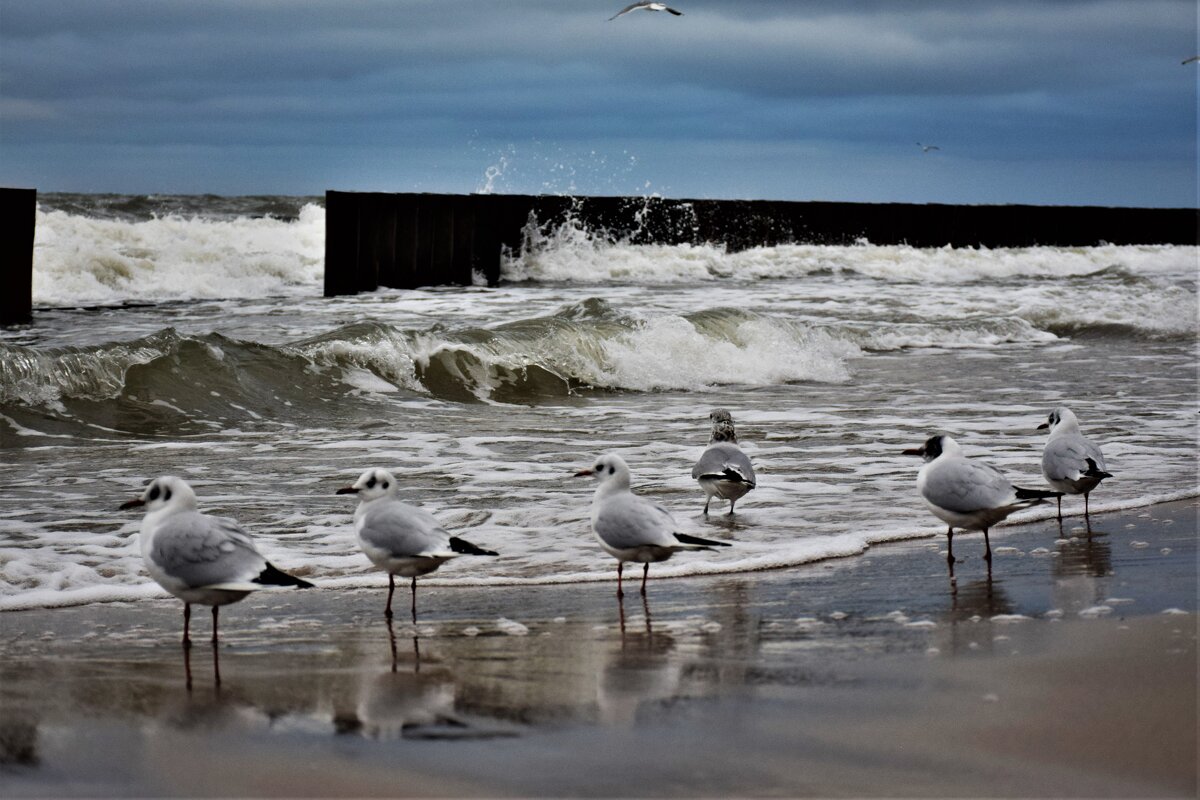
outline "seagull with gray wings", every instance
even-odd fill
[[[601,548],[618,560],[618,597],[623,597],[622,580],[623,564],[628,561],[644,564],[640,593],[645,595],[649,564],[668,560],[674,553],[687,550],[708,550],[731,545],[726,542],[706,539],[676,532],[676,525],[668,509],[631,493],[631,472],[625,461],[617,454],[606,454],[597,459],[593,467],[577,471],[574,477],[593,476],[598,484],[592,503],[591,526]]]
[[[1042,455],[1042,472],[1048,483],[1055,489],[1068,494],[1083,494],[1085,502],[1085,518],[1090,523],[1088,503],[1089,494],[1106,478],[1113,476],[1105,470],[1105,461],[1099,447],[1082,435],[1077,418],[1071,410],[1064,406],[1051,412],[1046,422],[1038,426],[1038,430],[1049,429],[1049,435]],[[1058,520],[1062,520],[1061,493],[1058,499]]]
[[[1016,487],[998,470],[988,464],[968,459],[954,439],[945,435],[933,435],[921,447],[904,450],[902,454],[922,456],[925,462],[918,474],[918,489],[932,513],[948,524],[948,563],[953,570],[954,558],[952,548],[953,531],[955,527],[967,530],[982,530],[985,540],[985,559],[990,567],[992,558],[988,530],[1016,511],[1041,503],[1044,499],[1061,496],[1061,492],[1054,492]]]
[[[710,413],[712,428],[709,445],[692,470],[692,476],[706,493],[706,501],[703,513],[708,514],[710,501],[715,497],[730,502],[729,514],[733,515],[735,502],[756,487],[756,476],[750,460],[739,447],[735,429],[730,412],[723,409],[716,409]]]
[[[364,471],[354,484],[337,490],[336,494],[356,494],[360,502],[354,513],[355,527],[361,549],[374,564],[388,573],[390,587],[384,615],[391,620],[396,575],[411,578],[411,619],[416,623],[416,578],[434,571],[447,561],[460,555],[497,556],[496,552],[485,550],[447,532],[428,511],[401,501],[397,495],[397,482],[391,473],[382,468]]]
[[[660,2],[653,2],[650,0],[640,0],[642,1],[629,4],[608,20],[611,21],[621,16],[636,10],[643,10],[660,12],[664,11],[676,16],[682,16],[682,12],[669,7]]]
[[[122,510],[143,506],[146,510],[140,533],[140,548],[147,570],[153,579],[169,592],[184,601],[183,647],[191,647],[189,635],[191,604],[211,605],[213,622],[212,645],[218,645],[218,610],[220,606],[242,600],[251,592],[264,589],[285,587],[312,588],[311,583],[278,570],[259,553],[253,541],[235,520],[199,513],[195,492],[187,482],[177,477],[165,476],[152,480],[140,496],[121,505]]]

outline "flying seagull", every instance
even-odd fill
[[[676,16],[681,16],[682,12],[669,7],[663,3],[649,0],[641,0],[641,1],[630,4],[609,19],[611,21],[619,17],[632,11],[640,10],[655,11],[665,11]]]
[[[1181,62],[1184,65],[1195,62],[1200,62],[1200,54],[1186,59]]]
[[[936,150],[940,150],[941,148],[935,145],[927,145],[917,142],[917,146],[922,148],[923,153],[928,153]]]

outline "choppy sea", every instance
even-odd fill
[[[325,215],[320,198],[270,197],[40,195],[36,225],[33,325],[0,331],[0,610],[164,596],[143,571],[137,545],[138,515],[116,510],[152,476],[175,473],[195,485],[203,510],[239,518],[275,563],[331,588],[385,584],[357,549],[351,521],[354,500],[333,493],[368,467],[384,466],[398,475],[405,500],[426,506],[454,532],[503,554],[499,559],[458,559],[427,579],[444,585],[614,580],[615,572],[588,532],[592,484],[570,475],[602,452],[619,451],[633,468],[635,488],[669,506],[683,531],[734,541],[719,553],[682,554],[651,571],[659,577],[782,568],[828,557],[856,557],[876,543],[941,533],[914,490],[918,463],[899,453],[937,431],[951,433],[972,456],[987,458],[1020,484],[1040,488],[1041,422],[1054,406],[1068,404],[1103,450],[1113,477],[1093,494],[1092,509],[1128,508],[1197,495],[1197,248],[1175,246],[990,249],[791,245],[731,253],[714,246],[637,246],[573,224],[528,228],[526,248],[505,261],[501,286],[377,292],[336,299],[321,298]],[[709,410],[729,408],[760,479],[733,517],[700,515],[705,499],[689,472],[707,442]],[[1045,518],[1054,509],[1041,506],[1013,519]]]

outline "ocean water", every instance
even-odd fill
[[[393,470],[406,500],[428,507],[451,531],[502,554],[501,559],[457,559],[426,579],[431,585],[614,581],[616,571],[589,534],[592,483],[570,476],[600,453],[616,450],[631,464],[636,489],[670,507],[682,531],[732,541],[722,552],[682,554],[650,570],[655,577],[769,570],[831,557],[858,557],[876,543],[943,533],[914,490],[918,462],[899,453],[937,431],[953,434],[971,455],[988,459],[1022,485],[1041,488],[1039,425],[1055,405],[1068,404],[1103,450],[1114,477],[1093,494],[1093,510],[1126,508],[1197,495],[1197,248],[1170,246],[996,249],[792,245],[732,253],[710,246],[636,246],[572,225],[528,231],[528,246],[504,265],[502,286],[379,292],[329,300],[321,298],[325,217],[320,198],[143,197],[50,195],[39,198],[34,274],[35,326],[0,331],[0,610],[165,596],[142,569],[137,543],[140,515],[116,510],[152,476],[175,473],[194,484],[203,510],[239,518],[277,565],[332,588],[386,585],[355,546],[351,499],[333,493],[370,466]],[[708,518],[690,469],[708,441],[708,412],[729,408],[760,479],[731,520],[717,503]],[[1012,519],[1045,518],[1054,508],[1043,505]]]

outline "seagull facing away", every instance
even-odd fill
[[[1042,455],[1042,472],[1048,483],[1055,489],[1068,494],[1083,494],[1085,501],[1085,519],[1090,524],[1088,513],[1088,496],[1105,479],[1113,476],[1105,471],[1105,463],[1100,448],[1082,435],[1076,416],[1068,407],[1059,407],[1050,413],[1048,421],[1038,426],[1038,430],[1049,429],[1049,435]],[[1061,495],[1058,499],[1058,520],[1062,520]]]
[[[731,414],[727,410],[717,409],[710,413],[712,429],[709,445],[692,470],[692,478],[697,480],[707,496],[703,513],[707,516],[710,502],[714,497],[730,501],[729,515],[733,515],[735,502],[756,487],[755,472],[749,459],[739,447]]]
[[[356,494],[361,500],[354,513],[355,527],[361,549],[374,564],[388,573],[390,586],[384,615],[390,620],[396,575],[411,578],[411,619],[416,623],[416,577],[433,572],[445,562],[460,555],[497,556],[496,552],[483,549],[448,533],[429,512],[401,501],[397,496],[397,483],[392,474],[385,469],[372,469],[364,472],[353,485],[338,489],[336,494]]]
[[[640,10],[655,11],[659,12],[664,11],[676,16],[682,16],[682,12],[669,7],[663,3],[649,0],[640,0],[642,1],[629,4],[608,20],[611,21],[621,16],[636,10]]]
[[[212,606],[212,645],[218,645],[218,609],[222,605],[238,602],[255,590],[283,587],[311,588],[313,584],[280,571],[261,555],[250,537],[235,520],[199,513],[195,493],[187,482],[177,477],[163,476],[151,481],[140,497],[123,503],[120,510],[142,507],[146,509],[140,532],[140,548],[147,570],[153,579],[169,592],[184,601],[184,629],[182,643],[185,648],[191,647],[189,629],[192,603]]]
[[[918,474],[917,487],[933,514],[948,524],[948,563],[953,570],[954,558],[952,548],[953,529],[982,530],[985,540],[985,559],[991,566],[991,554],[988,530],[1015,511],[1041,503],[1046,498],[1061,496],[1061,492],[1027,489],[1013,486],[1003,474],[990,465],[968,459],[954,439],[944,435],[934,435],[927,440],[922,447],[904,450],[902,454],[922,456],[925,462]]]
[[[649,564],[667,560],[676,552],[687,550],[707,550],[731,545],[725,542],[706,539],[676,532],[676,523],[665,508],[632,493],[630,489],[631,474],[626,462],[617,454],[607,454],[598,458],[593,467],[576,472],[574,477],[593,476],[598,482],[592,505],[591,524],[601,548],[618,560],[618,597],[623,597],[622,580],[623,564],[628,561],[644,563],[640,594],[645,595]]]
[[[939,151],[941,148],[935,145],[928,145],[917,142],[916,145],[922,149],[923,153],[928,153],[932,151]]]

